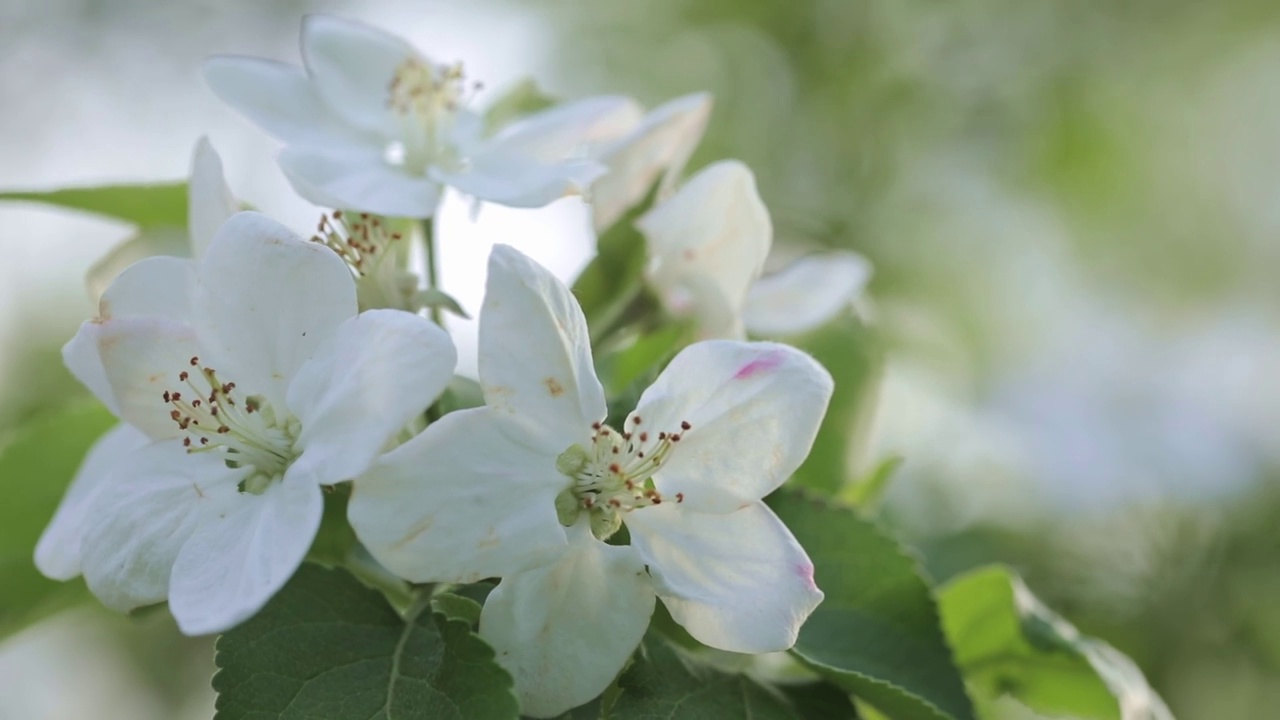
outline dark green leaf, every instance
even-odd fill
[[[468,597],[447,592],[432,596],[432,606],[434,611],[443,614],[451,619],[464,621],[473,627],[478,625],[482,608],[480,603]]]
[[[642,335],[625,347],[607,355],[597,362],[597,370],[608,396],[613,397],[621,394],[632,385],[641,381],[646,388],[671,358],[689,342],[692,328],[689,324],[676,321],[672,321],[647,334]]]
[[[799,340],[796,344],[810,353],[829,370],[835,380],[835,390],[825,418],[808,458],[794,475],[793,483],[831,495],[837,493],[850,479],[851,472],[849,459],[864,452],[877,399],[882,365],[882,349],[874,333],[852,317],[847,317]]]
[[[469,378],[455,375],[437,402],[439,412],[441,416],[450,412],[457,410],[484,406],[483,392],[478,382]]]
[[[1076,629],[1037,600],[1017,574],[1005,567],[995,566],[975,570],[948,583],[938,594],[944,626],[958,663],[971,687],[993,698],[1006,692],[1038,712],[1101,720],[1171,720],[1171,714],[1131,660],[1103,642],[1080,635]]]
[[[856,720],[860,717],[848,692],[832,684],[825,682],[780,685],[779,689],[789,701],[799,717],[805,720]]]
[[[644,238],[633,225],[634,214],[622,219],[599,237],[596,257],[586,266],[573,285],[573,292],[582,307],[590,330],[593,346],[617,329],[626,312],[643,288],[643,271],[646,258]]]
[[[525,116],[556,105],[556,100],[541,90],[532,78],[525,78],[504,92],[496,101],[492,103],[484,115],[485,130],[486,134],[492,134],[511,122]]]
[[[88,598],[83,582],[60,583],[44,578],[34,566],[33,551],[39,536],[52,517],[65,489],[91,444],[116,422],[114,417],[97,403],[80,405],[32,423],[9,437],[0,451],[0,491],[4,498],[0,505],[0,575],[4,580],[0,585],[0,638],[39,618]]]
[[[642,644],[640,653],[619,679],[620,694],[605,716],[612,720],[721,720],[725,718],[753,718],[757,720],[794,720],[799,717],[783,698],[742,675],[731,675],[689,663],[661,637],[651,634]]]
[[[815,579],[827,596],[802,629],[792,653],[821,674],[896,720],[974,720],[973,708],[944,639],[936,606],[914,558],[873,524],[853,511],[790,490],[771,495],[770,504],[799,540],[815,563]]]
[[[468,624],[430,611],[430,603],[417,603],[403,620],[376,591],[367,588],[347,572],[306,564],[258,615],[219,638],[216,647],[216,720],[266,719],[397,720],[452,718],[464,719],[515,718],[518,714],[510,676],[495,663],[493,651],[471,631]]]
[[[20,191],[0,192],[0,200],[33,202],[86,212],[130,223],[144,229],[163,227],[187,228],[187,185],[185,181],[167,183],[145,184],[111,185],[43,191]]]

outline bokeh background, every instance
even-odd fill
[[[0,190],[182,178],[196,137],[207,134],[222,153],[234,192],[299,229],[311,225],[319,211],[292,196],[272,160],[275,144],[218,102],[199,80],[203,56],[237,52],[297,61],[298,20],[307,12],[334,12],[393,29],[439,60],[460,60],[486,87],[480,106],[527,75],[561,98],[625,92],[650,105],[688,91],[711,90],[717,106],[693,167],[726,156],[752,165],[783,246],[853,248],[873,260],[877,272],[861,307],[885,338],[886,358],[876,415],[855,461],[867,467],[892,454],[904,457],[881,517],[918,549],[939,581],[985,561],[1012,563],[1041,597],[1080,627],[1132,655],[1181,720],[1273,718],[1280,699],[1280,237],[1280,4],[1263,0],[697,0],[398,3],[99,0],[5,0],[0,13]],[[163,612],[125,619],[90,606],[58,614],[0,642],[0,718],[198,719],[212,716],[211,641],[179,637]],[[90,312],[82,277],[91,262],[128,234],[128,228],[26,204],[0,204],[0,428],[10,429],[84,395],[58,364],[56,350]],[[486,248],[495,241],[514,243],[570,276],[591,251],[584,210],[576,199],[531,213],[486,207],[473,225],[461,200],[452,198],[442,217],[446,287],[475,310]],[[0,477],[0,504],[6,494],[41,477]],[[0,546],[5,564],[25,562]]]

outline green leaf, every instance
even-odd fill
[[[462,319],[471,319],[456,299],[438,288],[433,287],[424,289],[418,292],[415,298],[417,306],[424,308],[435,308],[449,312]]]
[[[541,90],[533,78],[525,78],[504,92],[488,109],[484,115],[485,133],[491,135],[506,125],[522,117],[556,105],[556,100]]]
[[[478,626],[482,609],[482,604],[471,598],[446,592],[432,596],[432,607],[434,611],[443,614],[450,619],[463,621],[474,627]]]
[[[864,452],[877,399],[884,353],[875,334],[852,317],[847,317],[797,341],[797,345],[810,353],[829,370],[835,382],[835,390],[827,412],[812,449],[804,464],[794,474],[793,483],[831,495],[836,493],[851,479],[850,456],[859,456]]]
[[[836,496],[839,501],[847,503],[863,510],[873,510],[877,507],[887,491],[892,479],[905,460],[900,456],[890,456],[879,463],[864,477],[844,487]]]
[[[43,577],[34,566],[33,553],[40,534],[51,519],[64,491],[92,443],[115,423],[115,418],[98,403],[85,403],[29,424],[9,437],[0,451],[0,491],[4,498],[0,505],[0,585],[0,638],[58,610],[86,600],[89,596],[81,580],[65,583],[53,581]]]
[[[597,245],[597,254],[584,269],[575,282],[572,289],[584,312],[591,335],[593,347],[598,347],[600,342],[620,326],[629,308],[641,293],[644,284],[643,273],[646,258],[644,238],[633,225],[637,213],[633,211],[600,236]]]
[[[1172,720],[1172,715],[1131,659],[1105,643],[1085,636],[1035,598],[1017,574],[1003,566],[991,566],[974,571],[950,581],[938,594],[945,629],[958,663],[971,687],[993,698],[1006,692],[1039,713],[1104,720]]]
[[[519,716],[510,676],[494,662],[494,652],[472,632],[468,624],[431,611],[429,602],[418,602],[402,619],[376,591],[367,588],[345,571],[304,564],[290,582],[255,617],[217,639],[215,660],[219,669],[212,682],[218,694],[215,720],[267,719],[400,720],[451,718],[481,720]]]
[[[187,182],[179,181],[167,183],[112,185],[43,191],[20,191],[0,192],[0,200],[26,201],[82,211],[130,223],[142,229],[165,227],[187,228]]]
[[[752,718],[756,720],[794,720],[799,717],[783,698],[743,675],[727,674],[687,662],[674,648],[658,636],[649,634],[632,664],[619,678],[618,685],[620,692],[612,706],[600,716],[614,720],[720,720],[724,718]]]
[[[917,563],[903,548],[856,512],[790,490],[772,494],[769,503],[811,556],[815,566],[815,580],[827,596],[801,630],[793,654],[819,673],[895,720],[974,720],[974,710],[945,641],[935,604]]]
[[[597,362],[597,371],[609,397],[620,395],[637,383],[643,383],[646,388],[671,358],[687,344],[692,335],[692,324],[678,321],[672,321],[661,326],[652,332],[642,335],[625,347],[606,355]]]

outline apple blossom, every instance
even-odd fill
[[[690,178],[671,198],[657,204],[635,223],[646,239],[649,259],[645,277],[669,312],[676,316],[695,318],[700,338],[743,338],[748,334],[778,337],[797,334],[816,328],[853,303],[871,275],[870,264],[858,254],[845,250],[803,257],[774,274],[760,277],[771,247],[773,230],[769,213],[757,191],[753,174],[743,163],[730,160],[711,164]]]
[[[716,648],[754,653],[787,649],[822,595],[813,582],[813,565],[790,533],[761,500],[794,472],[811,447],[833,388],[830,376],[812,358],[786,345],[717,340],[698,343],[680,352],[642,396],[620,428],[607,427],[605,397],[594,371],[584,314],[569,290],[549,272],[507,245],[493,249],[480,321],[479,370],[486,406],[451,413],[385,456],[355,483],[348,516],[358,535],[378,561],[409,580],[464,582],[501,575],[481,614],[480,633],[495,649],[499,663],[512,672],[525,714],[549,717],[596,697],[619,671],[644,634],[656,596],[695,638]],[[631,546],[604,543],[625,524]]]
[[[597,162],[574,156],[595,140],[620,134],[639,114],[632,101],[619,97],[597,97],[564,104],[514,122],[490,137],[483,137],[483,120],[467,106],[474,89],[467,85],[461,66],[434,63],[402,39],[361,23],[324,16],[308,16],[302,25],[301,48],[305,69],[256,58],[217,56],[206,62],[204,77],[219,97],[288,146],[280,154],[279,164],[299,195],[319,205],[395,217],[423,218],[433,216],[444,184],[480,200],[518,207],[539,207],[588,187],[606,168]]]
[[[104,294],[105,315],[84,324],[63,352],[71,372],[126,423],[102,441],[88,459],[36,552],[41,569],[53,577],[68,578],[82,571],[91,591],[110,607],[125,610],[167,599],[180,628],[189,635],[222,631],[253,615],[288,579],[305,556],[319,525],[323,503],[321,488],[362,474],[411,419],[421,413],[449,382],[457,356],[445,332],[422,317],[393,309],[357,313],[355,283],[339,256],[257,213],[235,214],[219,229],[199,262],[154,256],[129,267]]]

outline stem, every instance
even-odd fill
[[[434,239],[434,216],[423,219],[421,226],[426,258],[426,267],[428,288],[439,289],[439,278],[436,259],[436,253]],[[429,309],[430,319],[439,326],[443,327],[443,314],[441,308],[437,305],[431,305]]]

